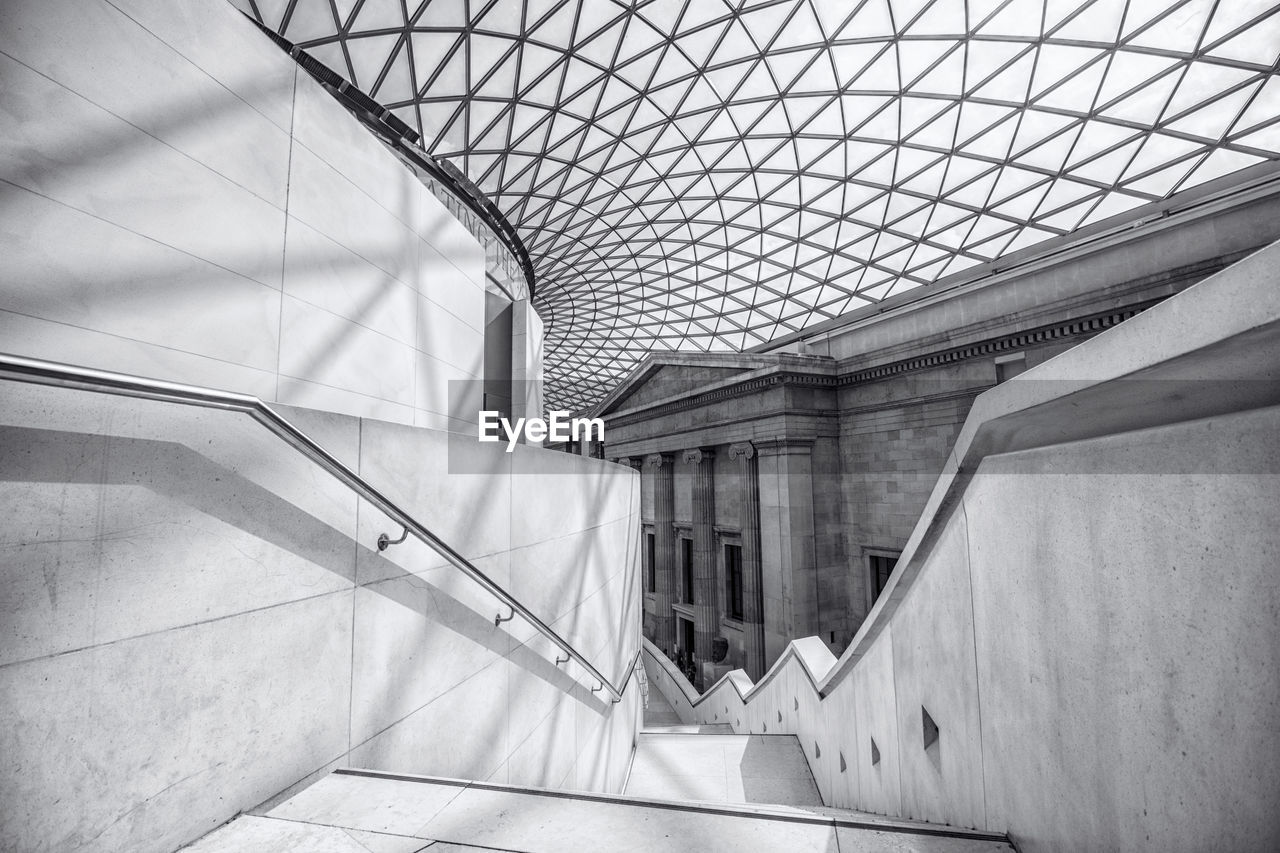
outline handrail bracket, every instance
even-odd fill
[[[385,551],[389,546],[399,544],[405,541],[409,533],[408,527],[404,527],[402,534],[399,538],[393,540],[385,533],[380,534],[377,541],[377,547],[379,552]]]

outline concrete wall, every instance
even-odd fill
[[[1280,526],[1280,298],[1276,295],[1279,243],[1116,328],[978,398],[888,588],[849,649],[837,662],[814,637],[794,642],[757,685],[736,671],[689,705],[698,722],[730,722],[740,732],[792,732],[800,738],[826,804],[1009,833],[1021,850],[1272,850],[1280,836],[1280,764],[1280,619]],[[939,740],[926,746],[925,714],[937,725]]]
[[[517,417],[541,417],[545,411],[543,385],[544,325],[529,299],[518,299],[513,304],[512,374],[514,399],[513,404],[513,414]]]
[[[375,545],[379,532],[400,533],[380,514],[242,415],[4,383],[0,387],[0,587],[0,851],[169,851],[329,768],[348,766],[600,791],[620,791],[639,722],[639,692],[632,687],[615,706],[573,664],[556,666],[554,649],[518,618],[495,628],[494,616],[507,611],[427,548],[408,541],[380,555]],[[282,406],[285,415],[461,551],[575,645],[610,679],[620,680],[639,643],[638,477],[628,468],[523,446],[512,454],[438,431]],[[468,453],[470,475],[448,474],[449,458]]]
[[[397,159],[225,0],[161,3],[144,0],[20,0],[0,5],[0,214],[0,338],[6,351],[255,394],[263,399],[403,423],[449,428],[448,381],[482,377],[485,257],[477,241]]]
[[[1280,514],[1280,408],[1274,408],[986,459],[903,603],[868,652],[822,701],[817,690],[837,663],[831,658],[808,678],[796,654],[785,655],[757,689],[725,682],[696,708],[698,722],[731,722],[740,731],[798,734],[826,804],[1010,833],[1022,850],[1268,850],[1280,836],[1280,822],[1271,806],[1280,794],[1277,652],[1280,647],[1280,583],[1275,576],[1280,544],[1274,521]],[[941,731],[938,750],[923,749],[922,707]],[[871,763],[871,739],[877,743],[881,761]]]

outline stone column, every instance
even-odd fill
[[[695,466],[692,487],[693,586],[695,621],[695,655],[700,667],[695,685],[699,690],[703,689],[701,674],[701,663],[711,661],[713,640],[719,633],[717,598],[717,583],[715,543],[714,453],[708,448],[685,450],[684,461]]]
[[[654,530],[655,600],[654,624],[655,628],[655,643],[665,654],[672,654],[676,644],[675,625],[672,609],[675,587],[674,479],[672,455],[653,454],[645,457],[644,465],[654,479],[654,506],[653,510]]]
[[[739,460],[740,492],[740,519],[742,550],[743,627],[746,670],[750,677],[758,682],[765,672],[765,652],[763,606],[763,582],[761,568],[759,486],[758,462],[752,443],[745,442],[731,445],[729,449],[729,457]]]
[[[779,438],[753,441],[758,456],[761,538],[761,558],[764,607],[765,665],[770,666],[781,654],[790,640],[809,636],[818,630],[818,613],[812,473],[812,438]]]

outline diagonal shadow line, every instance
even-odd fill
[[[143,487],[162,497],[182,503],[338,575],[356,587],[374,592],[448,628],[601,713],[610,704],[528,645],[514,643],[507,631],[494,626],[492,618],[474,611],[442,589],[380,557],[377,551],[361,545],[348,535],[242,475],[175,441],[109,436],[109,465],[68,467],[64,460],[78,458],[87,446],[105,441],[103,435],[0,425],[0,481]],[[350,547],[382,564],[376,580],[358,585]],[[42,452],[19,457],[14,448],[39,447]]]

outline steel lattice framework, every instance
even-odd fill
[[[655,349],[741,350],[1280,155],[1280,3],[1243,0],[763,0],[253,0],[258,19],[317,57],[421,131],[425,150],[458,166],[491,197],[519,231],[536,264],[539,310],[547,323],[547,401],[554,408],[585,409]]]

